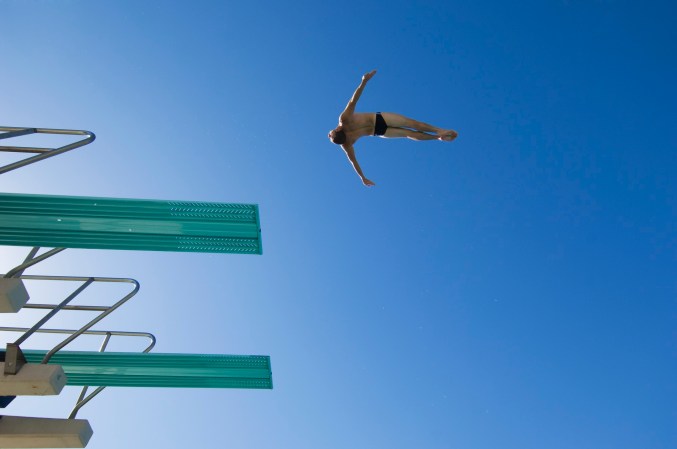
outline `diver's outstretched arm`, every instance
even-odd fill
[[[340,117],[342,121],[350,117],[354,113],[356,104],[360,97],[367,83],[375,74],[377,70],[373,70],[363,76],[360,84],[354,93]]]
[[[365,177],[357,160],[355,154],[354,149],[352,145],[341,145],[348,158],[354,169],[358,175],[361,179],[364,185],[369,187],[376,185],[373,182]]]

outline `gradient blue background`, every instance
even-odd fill
[[[562,1],[515,2],[168,2],[0,1],[0,125],[90,129],[98,135],[91,146],[0,176],[0,191],[255,203],[260,204],[264,256],[144,253],[70,250],[26,273],[135,277],[143,284],[138,296],[98,328],[151,331],[159,337],[157,351],[272,355],[274,391],[109,389],[79,413],[95,428],[90,448],[202,447],[207,448],[359,448],[600,449],[677,448],[677,181],[677,37],[674,2]],[[378,185],[365,189],[340,151],[325,138],[364,72],[378,68],[357,109],[399,112],[461,133],[454,143],[362,139],[356,152],[366,175]],[[77,392],[71,387],[57,398],[17,398],[7,414],[65,417]],[[31,283],[34,300],[59,300],[61,290]],[[25,249],[2,248],[1,271],[21,261]],[[121,290],[99,289],[82,299],[110,303]],[[3,324],[32,323],[31,313],[0,317]],[[111,349],[136,350],[143,342],[113,342]],[[62,316],[53,325],[77,325],[84,316]],[[25,347],[46,345],[38,337]],[[97,339],[80,343],[96,349]]]

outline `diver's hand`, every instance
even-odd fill
[[[376,74],[376,70],[374,70],[370,72],[364,75],[363,74],[362,80],[363,82],[367,82],[368,81]]]

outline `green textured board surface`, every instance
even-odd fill
[[[150,200],[0,193],[0,245],[105,249],[258,254],[262,254],[258,205],[240,204]]]
[[[129,353],[73,351],[58,351],[48,363],[61,365],[68,378],[67,385],[143,387],[204,388],[231,388],[272,389],[272,374],[269,356],[258,356],[195,354]],[[40,363],[47,352],[38,350],[23,350],[28,363]]]

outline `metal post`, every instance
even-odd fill
[[[26,360],[24,355],[20,348],[17,344],[12,343],[8,343],[6,351],[5,358],[4,374],[9,375],[14,375],[20,370],[22,366],[26,364]]]

